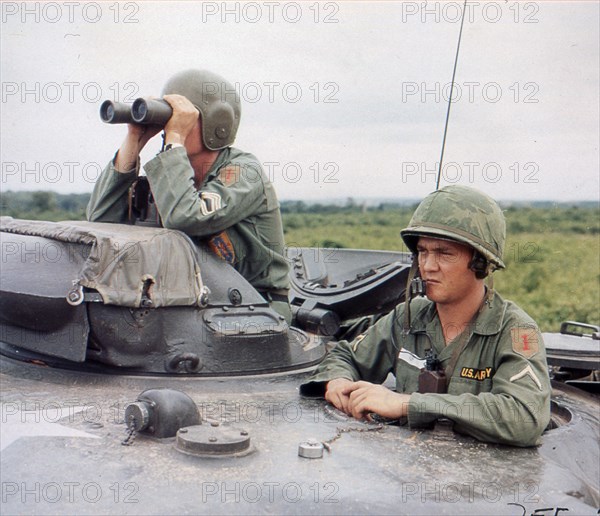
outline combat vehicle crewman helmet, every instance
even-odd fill
[[[236,89],[224,78],[210,71],[190,69],[180,72],[169,79],[162,92],[163,96],[169,94],[177,94],[185,96],[200,111],[202,123],[202,139],[205,147],[211,150],[219,150],[229,146],[233,143],[240,123],[241,111],[240,97]]]

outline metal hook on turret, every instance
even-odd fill
[[[66,297],[66,301],[73,306],[77,306],[81,304],[84,300],[83,286],[80,285],[77,281],[73,281],[73,287],[68,293]]]

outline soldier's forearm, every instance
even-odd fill
[[[87,207],[86,214],[87,220],[98,222],[108,222],[119,223],[125,221],[127,206],[127,196],[129,188],[136,178],[137,174],[132,172],[128,174],[120,173],[116,173],[112,160],[105,168],[95,184],[94,189]]]
[[[513,398],[504,394],[482,393],[478,395],[467,394],[457,395],[430,393],[426,394],[412,393],[408,413],[409,424],[416,427],[427,425],[444,416],[454,421],[457,429],[483,441],[504,443],[519,446],[531,446],[536,444],[547,423],[549,416],[549,401],[543,396],[525,405]]]
[[[139,154],[142,149],[138,140],[130,135],[128,135],[123,142],[115,158],[114,165],[115,170],[120,173],[128,173],[136,169],[139,158]]]

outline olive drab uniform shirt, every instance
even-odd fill
[[[512,302],[504,301],[496,292],[490,304],[485,306],[468,330],[470,337],[459,358],[448,385],[448,393],[418,393],[418,377],[424,362],[426,351],[432,348],[446,369],[455,348],[461,344],[459,336],[446,346],[434,303],[424,299],[416,299],[411,302],[411,328],[408,334],[403,334],[404,304],[380,320],[365,333],[350,343],[341,340],[302,387],[301,393],[307,395],[323,395],[326,381],[342,377],[353,381],[364,380],[374,383],[383,383],[390,372],[395,374],[397,393],[411,393],[408,412],[408,422],[411,427],[425,426],[444,416],[452,420],[456,430],[484,441],[524,446],[535,445],[549,422],[551,391],[544,346],[537,326],[529,316]]]
[[[177,147],[159,154],[144,166],[157,208],[165,228],[181,230],[192,237],[202,238],[217,255],[231,264],[258,290],[271,291],[289,288],[288,272],[290,267],[284,257],[284,240],[279,204],[273,186],[266,177],[258,160],[252,155],[230,147],[222,150],[206,176],[202,185],[196,190],[193,183],[194,173],[183,147]],[[122,223],[127,221],[129,188],[137,178],[137,170],[125,173],[116,172],[112,160],[104,170],[96,183],[87,211],[88,220],[96,221]]]

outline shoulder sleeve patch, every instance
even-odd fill
[[[235,263],[235,249],[226,231],[224,231],[212,237],[208,242],[209,247],[215,255],[217,255],[221,259],[232,265]]]
[[[511,329],[512,347],[514,352],[528,359],[535,355],[539,350],[539,334],[536,328],[528,327],[517,327]]]
[[[239,182],[241,177],[241,167],[238,165],[228,165],[220,170],[218,178],[225,186],[230,186],[235,184]]]

